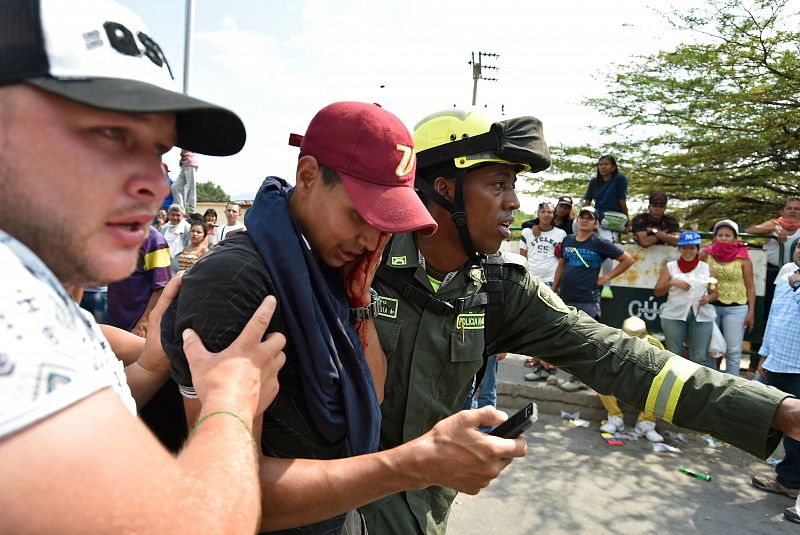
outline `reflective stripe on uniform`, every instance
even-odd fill
[[[668,422],[672,422],[672,418],[683,387],[688,378],[698,369],[700,365],[678,356],[673,356],[667,361],[653,381],[650,388],[646,402],[645,411],[651,413]]]

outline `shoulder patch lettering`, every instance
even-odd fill
[[[381,316],[394,319],[397,318],[398,306],[398,301],[399,300],[382,296],[379,296],[378,303],[378,315]]]
[[[393,266],[403,266],[407,265],[407,257],[405,256],[392,256],[390,259],[390,264]]]

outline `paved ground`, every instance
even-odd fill
[[[783,510],[795,504],[791,498],[760,492],[749,485],[751,473],[773,474],[771,465],[729,446],[709,447],[700,435],[687,433],[688,443],[679,445],[683,453],[654,453],[645,439],[615,447],[609,446],[601,438],[596,421],[587,429],[575,427],[554,415],[544,414],[535,426],[525,433],[529,446],[528,457],[514,462],[495,482],[477,496],[459,495],[452,511],[448,532],[457,535],[590,534],[722,534],[775,535],[800,532],[800,526],[783,520]],[[713,478],[709,483],[677,472],[680,464],[711,474]]]
[[[660,429],[685,432],[688,443],[667,442],[681,447],[682,453],[655,453],[645,439],[615,447],[607,445],[599,435],[599,421],[590,415],[602,415],[596,395],[589,390],[558,399],[562,394],[556,387],[525,383],[521,357],[513,358],[500,368],[500,407],[518,406],[537,395],[557,399],[543,402],[547,409],[541,414],[539,423],[525,433],[530,448],[527,458],[516,461],[488,488],[475,497],[459,495],[452,511],[448,532],[455,535],[502,534],[506,535],[539,534],[646,534],[657,533],[778,535],[785,533],[800,533],[800,526],[783,520],[783,510],[795,504],[787,497],[759,492],[749,484],[750,474],[772,475],[773,467],[730,446],[709,447],[701,435],[661,425]],[[560,403],[570,410],[582,410],[582,416],[592,419],[589,429],[576,427],[560,419],[557,409]],[[678,471],[680,464],[711,474],[713,478],[709,483],[682,474]],[[774,456],[782,458],[780,447]],[[636,419],[634,411],[628,419]]]

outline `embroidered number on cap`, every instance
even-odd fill
[[[403,156],[395,171],[397,176],[403,176],[410,173],[415,164],[415,153],[413,148],[400,144],[396,145],[397,150],[403,152]]]
[[[141,50],[134,35],[128,28],[121,24],[109,21],[103,24],[110,43],[113,48],[119,52],[128,56],[141,57],[143,54],[159,67],[166,65],[170,75],[170,77],[174,78],[168,62],[160,46],[146,34],[139,32],[137,34],[138,39],[144,48],[144,51]]]

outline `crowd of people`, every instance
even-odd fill
[[[636,260],[617,246],[625,232],[631,232],[635,243],[643,250],[655,245],[676,247],[675,258],[663,265],[653,289],[655,297],[668,296],[658,313],[667,349],[678,354],[685,354],[693,361],[717,369],[723,362],[726,373],[739,375],[745,331],[752,331],[755,325],[756,304],[754,271],[747,244],[741,240],[738,224],[730,219],[718,220],[710,230],[710,245],[701,248],[701,235],[693,230],[682,230],[678,221],[666,213],[668,195],[662,192],[651,192],[647,210],[628,221],[626,200],[627,178],[618,171],[616,160],[607,154],[598,161],[596,177],[591,180],[581,207],[575,210],[571,196],[561,196],[555,205],[548,201],[539,203],[536,218],[522,223],[519,251],[527,260],[529,272],[559,293],[566,303],[601,321],[601,299],[613,299],[613,292],[607,291],[610,281],[631,267]],[[773,219],[747,229],[748,234],[768,236],[763,246],[768,258],[765,302],[763,320],[767,320],[777,277],[781,268],[790,269],[800,233],[800,198],[788,198]],[[717,361],[709,357],[708,346],[715,328],[725,340],[725,354]],[[526,376],[526,380],[546,380],[550,374],[542,373],[538,359],[530,358],[527,365],[536,368]],[[597,191],[604,192],[614,184],[618,203],[613,205],[605,193],[602,202],[597,197]],[[596,200],[596,204],[626,211],[615,212],[609,220],[609,212],[591,204]],[[750,371],[756,371],[758,359],[753,358]],[[560,290],[562,277],[566,277],[567,285]],[[576,385],[566,384],[565,389],[573,389]]]
[[[725,373],[739,376],[745,332],[754,330],[756,305],[754,270],[747,246],[741,239],[738,224],[730,219],[718,220],[710,230],[710,244],[703,248],[699,232],[681,229],[678,220],[666,214],[667,196],[663,191],[650,193],[648,210],[627,222],[626,177],[618,172],[615,158],[603,155],[598,163],[597,176],[592,180],[574,221],[571,196],[560,196],[556,206],[561,208],[556,227],[554,206],[548,201],[540,202],[535,220],[523,222],[519,253],[527,259],[529,272],[554,289],[566,303],[601,321],[601,299],[614,297],[606,290],[609,281],[631,267],[635,259],[614,244],[619,235],[614,232],[631,230],[636,244],[643,249],[656,245],[676,247],[675,258],[664,263],[653,289],[654,296],[667,296],[658,313],[665,349],[704,366],[717,370],[724,360]],[[763,319],[766,326],[762,343],[754,342],[751,347],[750,371],[754,372],[754,379],[800,396],[800,344],[798,336],[800,313],[800,251],[797,245],[800,234],[800,198],[789,197],[771,220],[747,228],[746,233],[767,236],[763,247],[767,254],[766,292]],[[796,440],[784,438],[785,458],[776,468],[777,478],[753,477],[751,483],[758,489],[796,497],[800,488],[800,449]],[[533,369],[524,376],[527,381],[545,381],[571,393],[586,386],[572,376],[566,381],[556,378],[554,365],[535,357],[529,357],[524,365]],[[599,394],[609,416],[599,429],[610,434],[626,431],[622,412],[613,396]],[[663,442],[651,414],[641,411],[633,431],[653,442]],[[662,343],[647,333],[645,322],[632,316],[623,322],[623,330],[631,336],[645,337],[657,347]],[[720,358],[715,358],[710,348],[715,329],[725,348]],[[602,264],[610,258],[618,261],[612,271]],[[795,511],[787,510],[786,518],[800,523]],[[615,212],[610,222],[607,215],[609,211]],[[618,192],[609,197],[608,190]]]
[[[707,432],[765,459],[784,435],[800,438],[800,401],[788,393],[703,366],[658,347],[632,324],[625,332],[597,322],[601,287],[631,265],[629,255],[594,230],[624,231],[626,182],[612,157],[603,157],[571,235],[566,231],[568,197],[542,207],[525,247],[534,257],[551,244],[535,242],[557,225],[565,232],[551,285],[529,272],[526,258],[498,252],[520,203],[514,190],[518,172],[543,172],[551,163],[540,120],[527,116],[492,122],[474,111],[449,109],[426,115],[411,132],[392,112],[370,103],[335,102],[319,110],[300,137],[293,186],[276,176],[265,179],[242,223],[237,204],[228,203],[222,228],[211,211],[200,217],[185,185],[194,179],[198,153],[225,157],[243,149],[245,125],[233,111],[167,89],[174,81],[164,54],[136,13],[110,0],[92,0],[91,16],[65,2],[6,0],[0,4],[0,49],[15,52],[0,55],[0,201],[3,211],[0,256],[8,277],[0,289],[4,325],[0,361],[0,532],[158,532],[443,534],[457,492],[476,494],[528,450],[524,437],[502,438],[481,432],[507,418],[491,406],[462,411],[469,391],[481,383],[492,356],[510,352],[531,355],[567,371],[578,382],[641,409],[643,433],[659,418]],[[741,251],[722,224],[714,230],[723,245],[706,250],[708,261],[746,271]],[[782,325],[768,323],[766,381],[783,372]],[[97,292],[108,285],[107,321],[76,305],[83,287]],[[180,187],[172,192],[160,158],[173,146],[182,148]],[[795,300],[799,275],[786,272],[775,279],[792,287],[776,289],[773,308]],[[732,273],[724,302],[734,309],[750,297],[745,284]],[[781,471],[776,479],[753,479],[761,489],[788,494],[795,486]],[[608,258],[620,263],[603,271]]]

